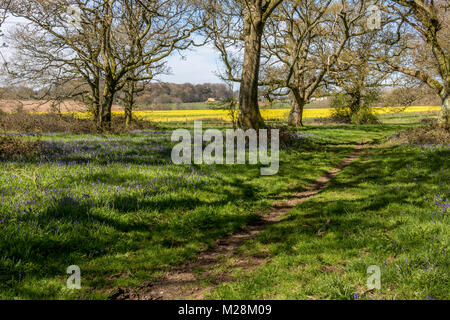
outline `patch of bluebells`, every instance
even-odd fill
[[[43,217],[39,213],[47,212],[53,208],[54,215],[58,216],[60,211],[66,211],[63,209],[75,210],[78,208],[84,208],[89,212],[92,208],[104,206],[112,198],[118,198],[133,195],[135,199],[152,197],[157,195],[164,196],[171,192],[182,188],[186,189],[193,190],[211,182],[210,178],[214,173],[216,169],[212,168],[208,171],[197,171],[193,169],[189,171],[183,171],[168,173],[161,170],[158,175],[152,178],[146,179],[145,183],[138,181],[128,181],[120,185],[107,184],[98,179],[87,185],[85,180],[83,187],[79,187],[74,190],[68,187],[59,188],[49,187],[41,187],[38,189],[32,187],[8,186],[4,186],[0,188],[0,229],[8,226],[4,223],[13,220],[15,224],[23,223],[21,222],[35,219],[39,224]],[[123,203],[121,209],[125,209],[127,204]]]
[[[444,199],[438,194],[434,196],[433,202],[435,206],[437,209],[437,211],[433,212],[433,215],[437,216],[442,215],[446,217],[447,217],[447,212],[448,212],[450,207],[450,203],[448,197],[447,197]]]
[[[449,169],[446,167],[442,167],[438,170],[434,172],[439,181],[436,182],[436,185],[440,188],[440,192],[434,195],[433,199],[426,198],[426,200],[432,202],[432,203],[436,209],[432,214],[434,217],[441,216],[447,217],[450,206],[450,203],[448,198],[448,194],[450,194],[450,188],[449,184],[450,180],[449,173]],[[443,161],[447,164],[450,159],[450,143],[446,144],[426,144],[415,146],[420,148],[422,153],[427,154],[432,154],[436,152],[444,151],[444,157]],[[407,164],[407,166],[410,170],[412,168],[412,164]]]
[[[89,237],[101,228],[108,228],[114,233],[114,220],[104,218],[95,213],[102,208],[118,211],[121,215],[130,213],[130,221],[142,219],[140,209],[146,208],[145,212],[160,211],[159,201],[169,198],[172,192],[178,192],[183,189],[192,192],[212,182],[216,171],[215,166],[208,166],[205,170],[190,167],[169,165],[171,150],[167,138],[161,133],[129,137],[89,137],[71,140],[57,139],[44,141],[45,151],[39,158],[32,162],[20,161],[0,161],[0,254],[11,259],[21,260],[15,253],[14,243],[19,243],[26,248],[21,251],[32,255],[33,239],[41,239],[51,237],[55,243],[63,242],[73,236]],[[117,170],[128,177],[115,181],[116,175],[109,176],[108,170]],[[155,204],[150,209],[149,203]],[[32,172],[38,172],[34,177]],[[154,201],[147,200],[156,197]]]
[[[150,137],[140,136],[138,137],[120,137],[102,138],[98,137],[94,138],[76,139],[67,141],[63,141],[56,139],[43,141],[43,151],[40,156],[39,160],[52,163],[57,162],[69,164],[77,164],[94,162],[100,164],[123,163],[158,164],[169,162],[171,154],[171,149],[167,140],[156,141]]]
[[[420,148],[422,153],[430,153],[438,151],[446,151],[450,150],[450,143],[446,144],[434,144],[427,143],[420,145],[416,145],[416,147]]]

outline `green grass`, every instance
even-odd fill
[[[377,115],[380,121],[385,124],[404,124],[417,125],[421,123],[422,121],[426,120],[437,119],[439,115],[439,112],[422,112],[420,113],[408,113],[386,114],[381,114]]]
[[[81,136],[65,135],[44,136],[42,140],[52,143],[47,158],[0,162],[0,299],[106,299],[116,287],[135,287],[146,281],[157,279],[172,266],[182,264],[213,244],[215,240],[235,232],[257,217],[257,213],[268,209],[271,203],[303,189],[337,164],[352,151],[353,145],[362,141],[378,142],[410,125],[389,124],[381,126],[317,126],[302,130],[312,135],[311,140],[300,147],[282,150],[279,175],[261,178],[258,166],[175,166],[170,163],[170,133],[124,135],[120,136],[86,135]],[[448,221],[441,217],[436,217],[437,225],[431,225],[428,216],[429,204],[414,194],[422,192],[432,195],[440,188],[437,179],[446,178],[442,174],[432,179],[430,173],[444,166],[449,155],[445,151],[433,153],[433,170],[421,167],[431,164],[430,156],[414,149],[393,148],[391,153],[383,154],[375,148],[363,161],[348,169],[327,191],[296,209],[285,222],[271,228],[244,248],[250,252],[263,248],[270,248],[273,261],[254,274],[242,274],[242,284],[235,283],[225,284],[211,295],[216,298],[303,297],[333,298],[336,290],[332,283],[341,289],[340,298],[350,298],[366,264],[356,263],[363,248],[369,262],[380,262],[380,252],[371,257],[372,247],[379,245],[386,251],[385,241],[411,236],[410,251],[417,245],[417,250],[408,256],[413,264],[418,253],[430,260],[432,250],[440,250],[448,240]],[[443,264],[436,258],[430,262],[436,272],[436,292],[412,286],[417,294],[406,292],[412,297],[424,297],[427,293],[436,298],[448,296],[443,290],[448,279],[442,272]],[[66,268],[71,265],[81,266],[82,291],[71,291],[66,288]],[[345,277],[330,278],[318,269],[322,260],[329,264],[349,262]],[[397,183],[409,189],[398,205],[392,193],[378,183],[395,177],[400,179]],[[424,185],[406,183],[405,161],[413,162],[413,168],[421,168],[419,177]],[[315,239],[311,232],[328,216],[333,218],[330,231],[323,239]],[[380,192],[387,197],[378,208],[370,208],[371,196]],[[426,242],[433,232],[440,229],[440,246]],[[402,215],[392,217],[387,209],[397,207],[408,213],[408,220]],[[392,254],[398,262],[404,257],[388,251],[385,260]],[[306,282],[312,289],[304,291],[298,286]],[[402,286],[407,286],[405,278],[398,278]],[[359,178],[364,178],[367,185],[359,185]],[[345,229],[351,237],[341,236]],[[304,218],[305,212],[311,213],[311,218]],[[414,202],[402,203],[411,198]]]
[[[1,163],[0,187],[0,267],[1,271],[0,298],[88,298],[105,298],[109,294],[108,290],[120,286],[135,286],[144,281],[155,278],[172,265],[176,265],[194,257],[197,252],[206,248],[217,239],[234,232],[256,217],[255,213],[268,207],[272,199],[285,196],[291,192],[292,184],[301,189],[336,164],[351,150],[351,146],[329,149],[319,144],[308,150],[286,150],[282,152],[280,174],[272,177],[260,177],[258,166],[176,166],[170,164],[170,134],[110,136],[58,136],[44,137],[48,142],[57,143],[49,161],[11,161]],[[83,291],[74,293],[65,289],[66,267],[74,264],[81,267]]]
[[[217,299],[450,299],[450,256],[448,252],[450,239],[448,196],[450,192],[449,148],[425,148],[387,145],[383,147],[376,146],[367,151],[360,160],[345,169],[324,192],[295,208],[282,223],[270,227],[254,240],[247,243],[241,250],[241,254],[251,256],[267,256],[270,261],[256,271],[249,273],[245,270],[236,269],[234,273],[235,281],[221,285],[209,297]],[[366,292],[367,268],[372,265],[381,267],[381,290]],[[329,228],[322,238],[316,234],[328,219],[332,219]],[[441,207],[442,203],[447,203],[447,207]]]

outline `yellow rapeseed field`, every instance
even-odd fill
[[[231,117],[228,110],[165,110],[163,111],[134,111],[133,114],[135,118],[157,122],[182,122],[198,120],[212,120],[231,121]],[[374,113],[379,114],[402,113],[429,112],[432,111],[440,111],[442,107],[428,106],[414,106],[412,107],[386,107],[374,108]],[[289,109],[261,109],[261,114],[265,120],[287,120],[289,113]],[[332,109],[328,108],[321,109],[304,109],[304,118],[324,118],[332,116]],[[76,116],[82,118],[87,118],[91,116],[87,113],[76,113]],[[123,115],[124,111],[113,111],[113,114],[119,116]]]

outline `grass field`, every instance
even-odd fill
[[[246,244],[240,251],[243,256],[267,257],[268,262],[256,271],[250,273],[246,270],[236,269],[233,274],[234,282],[222,284],[209,297],[217,299],[450,299],[450,256],[448,252],[450,239],[449,216],[450,203],[448,197],[450,192],[449,147],[413,147],[385,145],[371,147],[359,161],[345,170],[324,192],[294,209],[282,223],[268,228],[257,239]],[[381,267],[381,290],[366,292],[367,268],[372,265]],[[317,233],[328,219],[332,220],[324,237],[318,237]]]
[[[211,246],[217,240],[240,229],[270,207],[271,203],[303,189],[336,165],[353,150],[353,145],[365,141],[371,146],[358,161],[346,168],[325,191],[294,209],[282,223],[272,226],[241,249],[242,256],[267,256],[266,264],[254,271],[234,270],[233,281],[221,284],[209,297],[221,299],[293,298],[368,299],[450,299],[449,230],[449,146],[402,146],[386,143],[388,136],[418,124],[411,116],[405,115],[397,119],[390,117],[381,125],[353,126],[311,126],[300,130],[310,136],[297,146],[281,150],[279,175],[261,178],[258,166],[174,166],[170,159],[172,125],[157,131],[115,136],[103,135],[43,135],[47,151],[31,160],[0,161],[0,299],[30,299],[107,298],[118,287],[135,287],[146,281],[156,280],[172,266],[183,264]],[[367,266],[374,264],[382,267],[382,291],[364,294]],[[82,290],[73,291],[66,288],[66,268],[71,265],[81,266]],[[331,219],[330,229],[320,238],[316,234],[327,219]],[[224,260],[224,267],[234,262]]]

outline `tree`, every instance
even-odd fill
[[[264,121],[259,111],[258,98],[259,79],[261,58],[262,39],[266,23],[273,12],[284,0],[238,0],[216,1],[212,0],[208,2],[207,11],[209,14],[209,34],[213,39],[214,44],[219,51],[225,66],[227,68],[224,80],[238,82],[240,83],[239,104],[238,124],[240,128],[247,129],[252,128],[257,129],[265,127]],[[233,57],[233,49],[236,45],[243,47],[243,59],[239,64],[241,65],[236,69],[236,61]],[[235,74],[238,68],[239,75]]]
[[[391,74],[388,70],[377,68],[382,60],[387,49],[381,39],[383,39],[383,33],[381,32],[372,32],[350,39],[347,46],[342,54],[339,62],[330,73],[332,83],[339,89],[339,93],[333,101],[332,107],[336,107],[336,113],[345,120],[357,124],[373,122],[375,118],[369,110],[378,100],[380,95],[380,88],[391,84],[392,79],[389,79]]]
[[[3,37],[2,25],[4,24],[5,20],[6,20],[10,5],[12,0],[0,0],[0,38]],[[3,54],[0,51],[0,58],[2,58],[4,60]],[[3,43],[0,43],[0,46],[3,46]],[[0,96],[1,98],[1,94]]]
[[[9,8],[12,0],[0,0],[0,35],[2,35],[2,33],[1,28],[6,19]]]
[[[239,127],[246,129],[251,128],[258,129],[264,127],[264,122],[259,111],[258,100],[258,88],[260,67],[261,49],[261,44],[265,25],[268,19],[277,6],[281,4],[283,0],[244,0],[244,13],[245,17],[244,24],[244,57],[242,79],[240,88],[239,103],[239,110],[238,121]]]
[[[184,50],[192,44],[191,35],[201,27],[201,18],[195,5],[183,0],[75,0],[69,1],[77,19],[76,24],[66,22],[68,6],[56,1],[31,0],[24,3],[16,1],[12,11],[15,16],[27,19],[31,23],[20,28],[13,38],[18,52],[23,58],[16,60],[16,69],[21,77],[39,79],[52,83],[57,83],[75,78],[83,79],[91,88],[86,100],[93,106],[93,112],[100,126],[109,127],[111,120],[111,108],[116,95],[130,81],[152,80],[154,68],[159,69],[162,62],[176,50]],[[31,56],[35,60],[31,64]]]
[[[450,77],[450,45],[449,41],[450,31],[450,4],[445,0],[394,0],[392,5],[389,6],[390,12],[401,17],[403,23],[412,28],[416,36],[413,42],[408,43],[404,42],[402,49],[391,55],[387,63],[392,70],[397,71],[418,79],[438,93],[442,101],[441,122],[448,126],[450,125],[450,101],[449,97]],[[397,41],[401,41],[405,34],[411,38],[411,31],[406,26],[402,25],[399,28]],[[405,59],[405,52],[407,57],[411,57],[413,59]],[[429,57],[433,57],[433,61],[429,61]]]
[[[100,9],[106,1],[71,1],[72,6],[62,2],[32,0],[25,3],[17,1],[14,2],[10,12],[15,16],[26,19],[29,23],[17,26],[14,32],[9,40],[15,50],[15,57],[9,64],[9,71],[12,79],[40,88],[48,88],[47,93],[60,91],[55,89],[64,85],[69,82],[76,82],[80,84],[73,92],[67,93],[58,100],[82,96],[101,126],[103,120],[100,115],[102,102],[102,77],[103,77],[101,60],[102,42],[101,34],[105,28],[105,9]],[[77,14],[80,21],[71,20],[71,14]],[[51,94],[52,99],[57,98]]]
[[[300,1],[292,0],[284,2],[269,20],[263,43],[265,67],[263,84],[267,87],[268,93],[282,95],[287,94],[281,89],[288,89],[292,96],[292,107],[288,121],[291,126],[302,126],[303,108],[325,83],[325,77],[328,72],[337,62],[349,40],[354,37],[360,36],[367,32],[363,26],[366,21],[367,1],[334,1],[330,0],[322,2],[312,0]]]

